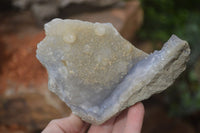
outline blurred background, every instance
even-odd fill
[[[121,35],[137,47],[148,53],[150,53],[161,48],[164,42],[168,40],[171,35],[175,34],[181,38],[188,41],[192,50],[191,57],[189,62],[187,68],[170,88],[160,94],[156,94],[147,100],[143,101],[146,111],[142,133],[200,133],[200,0],[194,0],[186,1],[180,0],[86,0],[1,0],[0,3],[0,133],[40,133],[50,120],[57,118],[68,116],[70,113],[70,109],[52,93],[47,88],[47,74],[44,68],[35,57],[36,46],[44,37],[43,24],[57,17],[65,19],[67,18],[91,21],[92,22],[110,22],[117,28]]]

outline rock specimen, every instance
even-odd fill
[[[122,110],[134,104],[139,101],[149,98],[152,94],[160,92],[169,87],[185,68],[190,52],[187,42],[180,39],[174,35],[167,41],[162,49],[149,55],[131,45],[131,44],[120,36],[120,35],[112,25],[108,23],[92,23],[83,21],[66,19],[67,20],[55,19],[45,25],[46,37],[38,44],[37,57],[46,68],[48,72],[49,78],[48,86],[50,90],[54,92],[71,108],[72,112],[80,117],[87,122],[95,124],[101,124]]]

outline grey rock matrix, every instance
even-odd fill
[[[110,23],[92,23],[84,21],[65,19],[67,20],[55,19],[45,25],[46,37],[37,45],[37,57],[42,64],[46,67],[49,77],[48,85],[50,90],[57,94],[71,109],[73,113],[77,115],[85,121],[94,124],[101,124],[124,109],[134,104],[139,101],[149,98],[153,94],[161,92],[171,85],[178,76],[185,70],[188,59],[189,58],[190,50],[188,43],[180,39],[173,34],[160,51],[155,51],[149,55],[142,51],[136,48],[126,40],[122,38],[115,28]]]

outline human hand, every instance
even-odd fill
[[[84,132],[88,131],[88,133],[140,133],[142,126],[144,114],[144,107],[142,103],[141,102],[136,104],[121,112],[119,115],[112,118],[103,124],[101,125],[91,125],[83,121],[78,117],[72,114],[68,117],[63,118],[54,120],[52,120],[42,132],[43,133],[86,133]]]

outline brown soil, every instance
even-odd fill
[[[44,37],[44,32],[31,23],[30,24],[32,18],[26,16],[29,16],[27,12],[23,13],[25,14],[21,14],[20,18],[12,17],[8,18],[4,20],[0,24],[0,93],[4,92],[4,91],[8,86],[12,86],[13,83],[27,86],[38,85],[47,81],[47,74],[45,69],[44,68],[35,57],[36,53],[36,49],[37,43],[41,41]],[[14,30],[12,29],[16,29],[16,31]],[[20,21],[21,23],[17,22]]]

